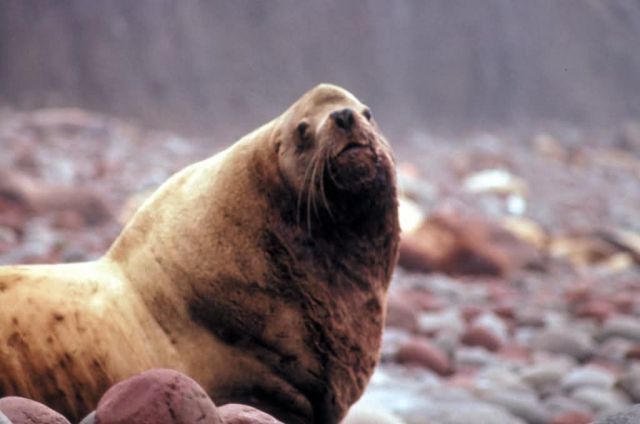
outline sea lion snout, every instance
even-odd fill
[[[345,108],[338,111],[331,112],[330,116],[339,128],[345,131],[350,131],[354,126],[355,122],[354,113],[351,108]]]

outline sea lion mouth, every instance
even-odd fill
[[[365,149],[371,147],[367,144],[359,142],[350,142],[340,150],[336,156],[337,157],[350,152],[354,151],[358,151],[362,149]]]

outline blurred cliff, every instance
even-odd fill
[[[233,138],[276,115],[308,88],[323,80],[343,85],[370,104],[388,133],[402,136],[415,129],[452,133],[481,129],[522,130],[548,125],[564,125],[582,128],[611,128],[640,117],[640,2],[633,0],[544,0],[530,1],[494,0],[474,1],[452,0],[327,0],[319,2],[268,1],[122,0],[89,2],[81,0],[46,2],[36,0],[3,0],[0,6],[0,102],[24,109],[44,107],[77,106],[128,118],[135,118],[150,126]]]

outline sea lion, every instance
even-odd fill
[[[172,368],[188,374],[201,384],[217,404],[240,403],[252,405],[287,423],[337,423],[361,394],[378,359],[388,285],[396,262],[399,234],[394,159],[368,108],[346,90],[325,83],[310,90],[280,116],[246,136],[221,153],[187,167],[170,178],[140,208],[102,259],[90,263],[0,267],[0,395],[20,395],[41,401],[76,420],[92,409],[109,386],[136,373],[155,367]]]

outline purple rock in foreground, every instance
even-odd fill
[[[96,410],[95,422],[101,424],[190,424],[194,423],[205,424],[223,424],[214,404],[197,382],[185,375],[173,370],[165,369],[154,369],[142,373],[118,383],[109,389],[101,399]]]
[[[218,409],[220,416],[225,424],[282,424],[282,422],[267,414],[257,409],[247,405],[239,404],[229,404],[222,406]]]
[[[32,400],[20,397],[11,396],[0,399],[0,411],[9,419],[12,424],[69,424],[69,422],[65,417],[53,410],[42,404]],[[3,419],[0,419],[1,424]]]

